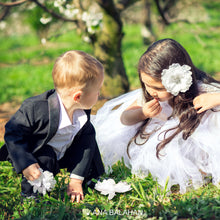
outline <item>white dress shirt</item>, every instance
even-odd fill
[[[60,118],[58,130],[54,136],[48,143],[53,149],[55,152],[57,156],[57,160],[60,160],[64,155],[67,149],[71,144],[74,138],[78,132],[83,126],[86,122],[87,120],[87,116],[85,112],[81,109],[78,109],[74,111],[73,116],[73,122],[72,124],[63,104],[61,99],[59,95],[58,95],[60,107]],[[70,178],[75,178],[83,180],[85,178],[80,176],[79,176],[72,173],[71,172]]]

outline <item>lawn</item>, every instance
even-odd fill
[[[179,194],[177,188],[176,192],[171,193],[166,189],[161,189],[157,183],[150,175],[144,179],[139,179],[135,176],[131,174],[130,170],[124,166],[123,162],[119,162],[113,168],[113,173],[108,175],[106,173],[102,178],[112,178],[117,182],[122,180],[127,182],[131,185],[132,190],[126,193],[118,194],[111,200],[107,200],[107,196],[101,194],[95,190],[85,187],[85,200],[79,204],[71,203],[65,192],[68,179],[68,173],[64,170],[56,177],[57,183],[50,196],[44,196],[37,204],[34,200],[21,202],[20,191],[20,186],[21,176],[16,174],[13,170],[9,162],[1,162],[0,171],[0,219],[124,219],[197,219],[220,219],[220,189],[214,186],[210,183],[199,189],[195,190],[192,189],[185,194]],[[19,104],[25,99],[29,97],[40,93],[53,87],[51,72],[55,58],[67,50],[74,49],[83,50],[92,54],[92,48],[79,37],[71,28],[62,35],[53,35],[46,44],[42,45],[35,32],[23,33],[16,33],[8,35],[2,32],[0,34],[0,41],[5,43],[0,44],[0,103],[15,101]],[[187,50],[191,56],[195,65],[199,68],[214,76],[220,71],[220,30],[219,25],[220,13],[219,15],[220,5],[219,1],[215,1],[211,5],[202,0],[207,18],[209,19],[191,24],[182,22],[176,23],[164,28],[162,33],[156,26],[154,30],[158,39],[165,38],[173,38],[180,42]],[[127,24],[124,27],[125,34],[122,47],[124,61],[126,69],[132,89],[138,88],[139,84],[136,67],[140,56],[148,47],[143,44],[140,34],[141,25]]]

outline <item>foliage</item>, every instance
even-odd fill
[[[57,22],[48,33],[46,44],[42,44],[39,40],[36,34],[32,31],[19,33],[14,31],[19,26],[23,25],[23,23],[15,23],[12,19],[10,24],[4,31],[0,33],[0,40],[5,43],[0,45],[0,68],[1,72],[0,77],[0,103],[15,100],[19,102],[28,97],[42,92],[53,87],[51,72],[54,61],[59,55],[68,50],[74,49],[83,50],[91,54],[93,53],[91,46],[82,40],[82,39],[76,32],[71,24],[65,24]],[[199,68],[213,75],[219,72],[220,48],[220,43],[219,36],[220,32],[218,27],[220,16],[219,12],[220,6],[219,1],[215,0],[210,4],[205,1],[201,1],[204,11],[200,18],[204,17],[203,21],[193,23],[177,22],[170,25],[161,30],[158,24],[153,26],[157,39],[166,38],[173,38],[180,42],[186,49],[189,53],[195,65]],[[125,24],[123,29],[124,35],[122,46],[122,53],[127,75],[132,89],[139,87],[139,80],[137,76],[137,66],[138,60],[142,53],[147,49],[148,45],[144,45],[140,34],[141,28],[141,24]],[[16,22],[20,22],[17,18]]]
[[[66,193],[66,186],[68,175],[64,169],[56,178],[57,182],[55,189],[51,192],[50,196],[46,195],[35,200],[28,199],[21,201],[19,184],[21,180],[20,176],[15,174],[11,166],[8,162],[1,162],[0,189],[1,202],[0,203],[0,219],[89,219],[120,219],[124,218],[129,219],[177,219],[182,218],[205,219],[216,219],[220,218],[220,189],[215,187],[211,183],[197,190],[191,190],[187,193],[183,195],[177,193],[170,193],[166,188],[162,190],[155,180],[150,175],[144,179],[139,179],[131,174],[129,169],[125,167],[124,163],[120,162],[113,167],[113,173],[109,175],[105,175],[101,178],[114,178],[116,182],[123,181],[127,181],[132,187],[132,191],[121,194],[117,194],[111,201],[107,200],[107,196],[101,195],[96,190],[85,187],[85,198],[83,202],[77,203],[71,203]]]
[[[9,37],[0,36],[0,39],[6,43],[0,46],[2,53],[0,53],[0,66],[1,70],[0,79],[0,103],[14,100],[19,102],[26,98],[40,93],[49,89],[53,88],[53,84],[51,74],[54,62],[56,58],[66,51],[74,49],[82,50],[86,52],[91,53],[91,47],[87,44],[82,42],[79,36],[73,33],[75,31],[70,31],[64,35],[66,36],[55,37],[51,38],[49,43],[45,45],[41,45],[36,35],[33,34],[17,36],[7,36]],[[71,43],[73,36],[74,34],[74,39],[75,45]]]

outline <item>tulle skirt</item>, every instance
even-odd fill
[[[150,124],[146,127],[146,132],[156,131],[150,137],[147,142],[143,144],[143,140],[138,136],[136,142],[132,141],[129,147],[129,158],[127,152],[127,147],[130,140],[136,133],[141,125],[141,123],[130,126],[121,125],[120,118],[121,113],[130,105],[142,95],[141,90],[136,90],[108,102],[98,111],[96,116],[92,120],[96,130],[97,140],[104,164],[107,172],[111,171],[111,166],[123,158],[126,166],[130,167],[132,173],[144,178],[150,173],[161,186],[164,187],[168,178],[168,187],[178,184],[180,188],[180,193],[185,193],[188,188],[197,188],[203,185],[207,177],[211,176],[213,184],[219,185],[220,181],[220,111],[214,112],[210,110],[205,113],[200,124],[191,136],[184,140],[181,133],[174,137],[171,142],[166,145],[164,149],[160,152],[160,158],[156,157],[156,147],[164,137],[165,131],[178,125],[178,119],[173,118],[169,120],[166,118],[171,114],[172,108],[166,102],[160,103],[163,109],[159,116],[151,120]],[[169,136],[173,131],[170,131],[165,135]]]

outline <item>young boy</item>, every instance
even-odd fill
[[[97,101],[104,78],[104,72],[102,64],[94,58],[87,54],[81,51],[69,51],[61,55],[56,61],[52,73],[55,88],[35,97],[30,98],[24,101],[20,108],[9,121],[5,127],[5,144],[1,149],[1,161],[3,156],[11,162],[17,173],[22,173],[21,192],[23,196],[28,197],[33,195],[33,187],[29,184],[28,180],[35,180],[41,175],[39,168],[50,171],[55,175],[58,173],[60,168],[66,168],[71,173],[67,193],[71,198],[72,201],[78,202],[84,198],[82,184],[101,175],[104,171],[100,155],[95,138],[95,131],[90,121],[90,109]]]

